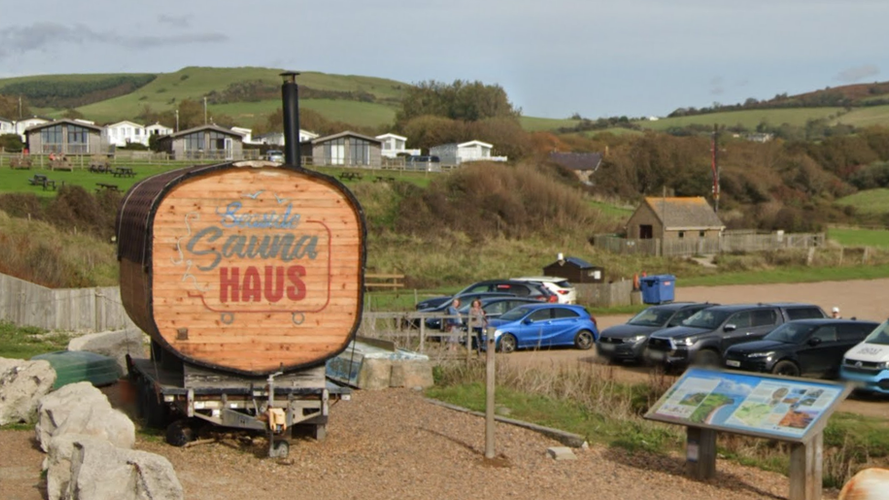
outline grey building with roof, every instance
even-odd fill
[[[229,129],[212,124],[206,124],[161,137],[158,141],[158,147],[160,151],[164,151],[171,155],[173,159],[208,159],[229,160],[243,158],[243,138],[242,134]]]
[[[704,197],[646,197],[627,222],[627,238],[634,239],[659,239],[665,241],[692,240],[718,240],[725,226]]]
[[[311,151],[312,163],[317,166],[338,165],[356,167],[377,167],[381,166],[382,148],[382,140],[348,131],[343,132],[311,140]],[[301,151],[302,156],[306,154]]]

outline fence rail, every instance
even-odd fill
[[[824,233],[782,233],[758,234],[747,231],[726,231],[717,239],[666,240],[656,239],[631,239],[608,235],[594,235],[594,245],[614,253],[625,255],[630,254],[637,254],[663,256],[685,256],[734,252],[749,252],[796,248],[801,249],[824,247],[826,239]]]

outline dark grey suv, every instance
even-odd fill
[[[650,336],[644,357],[647,362],[671,367],[686,366],[690,364],[699,364],[711,366],[721,366],[724,353],[729,346],[741,343],[760,339],[779,325],[792,320],[828,317],[818,305],[790,303],[761,304],[724,305],[707,308],[700,311],[684,321],[682,326],[668,328],[654,333]]]
[[[688,302],[676,302],[668,304],[656,305],[647,308],[632,318],[625,324],[616,325],[603,330],[597,343],[597,354],[601,357],[610,361],[639,361],[643,359],[644,350],[650,335],[661,329],[680,325],[686,319],[705,308],[714,306],[719,304]]]

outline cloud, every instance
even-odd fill
[[[112,32],[95,31],[81,24],[71,26],[48,22],[42,22],[26,27],[17,27],[9,28],[0,33],[0,60],[16,52],[22,53],[32,51],[43,50],[64,44],[77,44],[81,45],[90,43],[119,45],[130,48],[160,47],[202,43],[216,43],[228,41],[229,37],[221,33],[197,33],[167,36],[155,36],[123,35]]]
[[[724,81],[722,77],[718,76],[712,78],[710,82],[710,91],[711,95],[720,95],[724,93]]]
[[[178,28],[182,28],[184,29],[190,27],[191,15],[177,16],[170,16],[165,14],[161,14],[157,16],[157,21],[162,24],[166,24]]]
[[[874,65],[864,65],[846,69],[838,73],[835,77],[836,80],[847,83],[854,83],[879,74],[880,72],[879,68]]]

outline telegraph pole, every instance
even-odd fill
[[[714,200],[714,210],[718,215],[719,209],[720,185],[720,175],[718,161],[718,124],[714,124],[711,143],[711,168],[713,179],[713,188],[712,188]]]
[[[204,110],[204,122],[205,126],[208,122],[207,121],[207,98],[205,97],[203,98]]]

